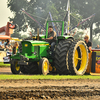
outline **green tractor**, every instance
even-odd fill
[[[26,40],[22,41],[20,46],[19,51],[16,55],[13,55],[9,58],[11,59],[10,64],[11,62],[11,70],[13,74],[19,74],[20,72],[20,71],[24,74],[41,74],[46,75],[50,72],[55,72],[56,74],[63,75],[69,75],[67,74],[76,75],[83,75],[86,71],[88,63],[88,50],[86,45],[84,41],[80,40],[74,40],[74,38],[70,36],[64,35],[64,21],[47,21],[46,32],[46,36],[44,35],[39,35],[41,36],[32,37],[37,39],[39,40]],[[42,40],[43,38],[47,38],[48,34],[48,30],[49,22],[58,22],[62,23],[62,31],[60,36],[57,36],[57,41],[54,52],[54,58],[51,57],[51,54],[50,47],[49,43]]]

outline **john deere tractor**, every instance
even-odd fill
[[[64,22],[62,21],[47,21],[46,31],[46,35],[42,35],[34,37],[35,38],[37,39],[38,37],[38,40],[26,40],[22,41],[20,46],[19,51],[16,55],[12,55],[10,59],[11,59],[11,70],[13,74],[19,74],[20,72],[20,71],[24,74],[41,74],[46,75],[50,72],[56,72],[57,74],[64,75],[72,74],[73,75],[83,75],[86,71],[88,63],[88,50],[86,45],[84,41],[80,40],[74,40],[74,38],[70,36],[64,35]],[[49,22],[58,22],[62,23],[62,30],[61,35],[57,36],[57,40],[54,52],[54,57],[51,56],[51,52],[49,43],[42,40],[43,38],[47,38],[48,34],[48,30]]]

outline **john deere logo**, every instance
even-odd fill
[[[25,44],[25,47],[28,47],[28,44]]]

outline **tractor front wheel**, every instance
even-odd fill
[[[42,58],[39,63],[39,69],[38,67],[39,71],[39,74],[47,75],[49,72],[49,62],[47,58]]]
[[[11,70],[13,74],[19,74],[20,72],[20,66],[18,65],[18,61],[14,61],[12,65],[11,63]]]

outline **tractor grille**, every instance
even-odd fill
[[[28,42],[24,42],[23,44],[22,42],[22,53],[24,56],[26,52],[28,56],[32,55],[32,44]]]

